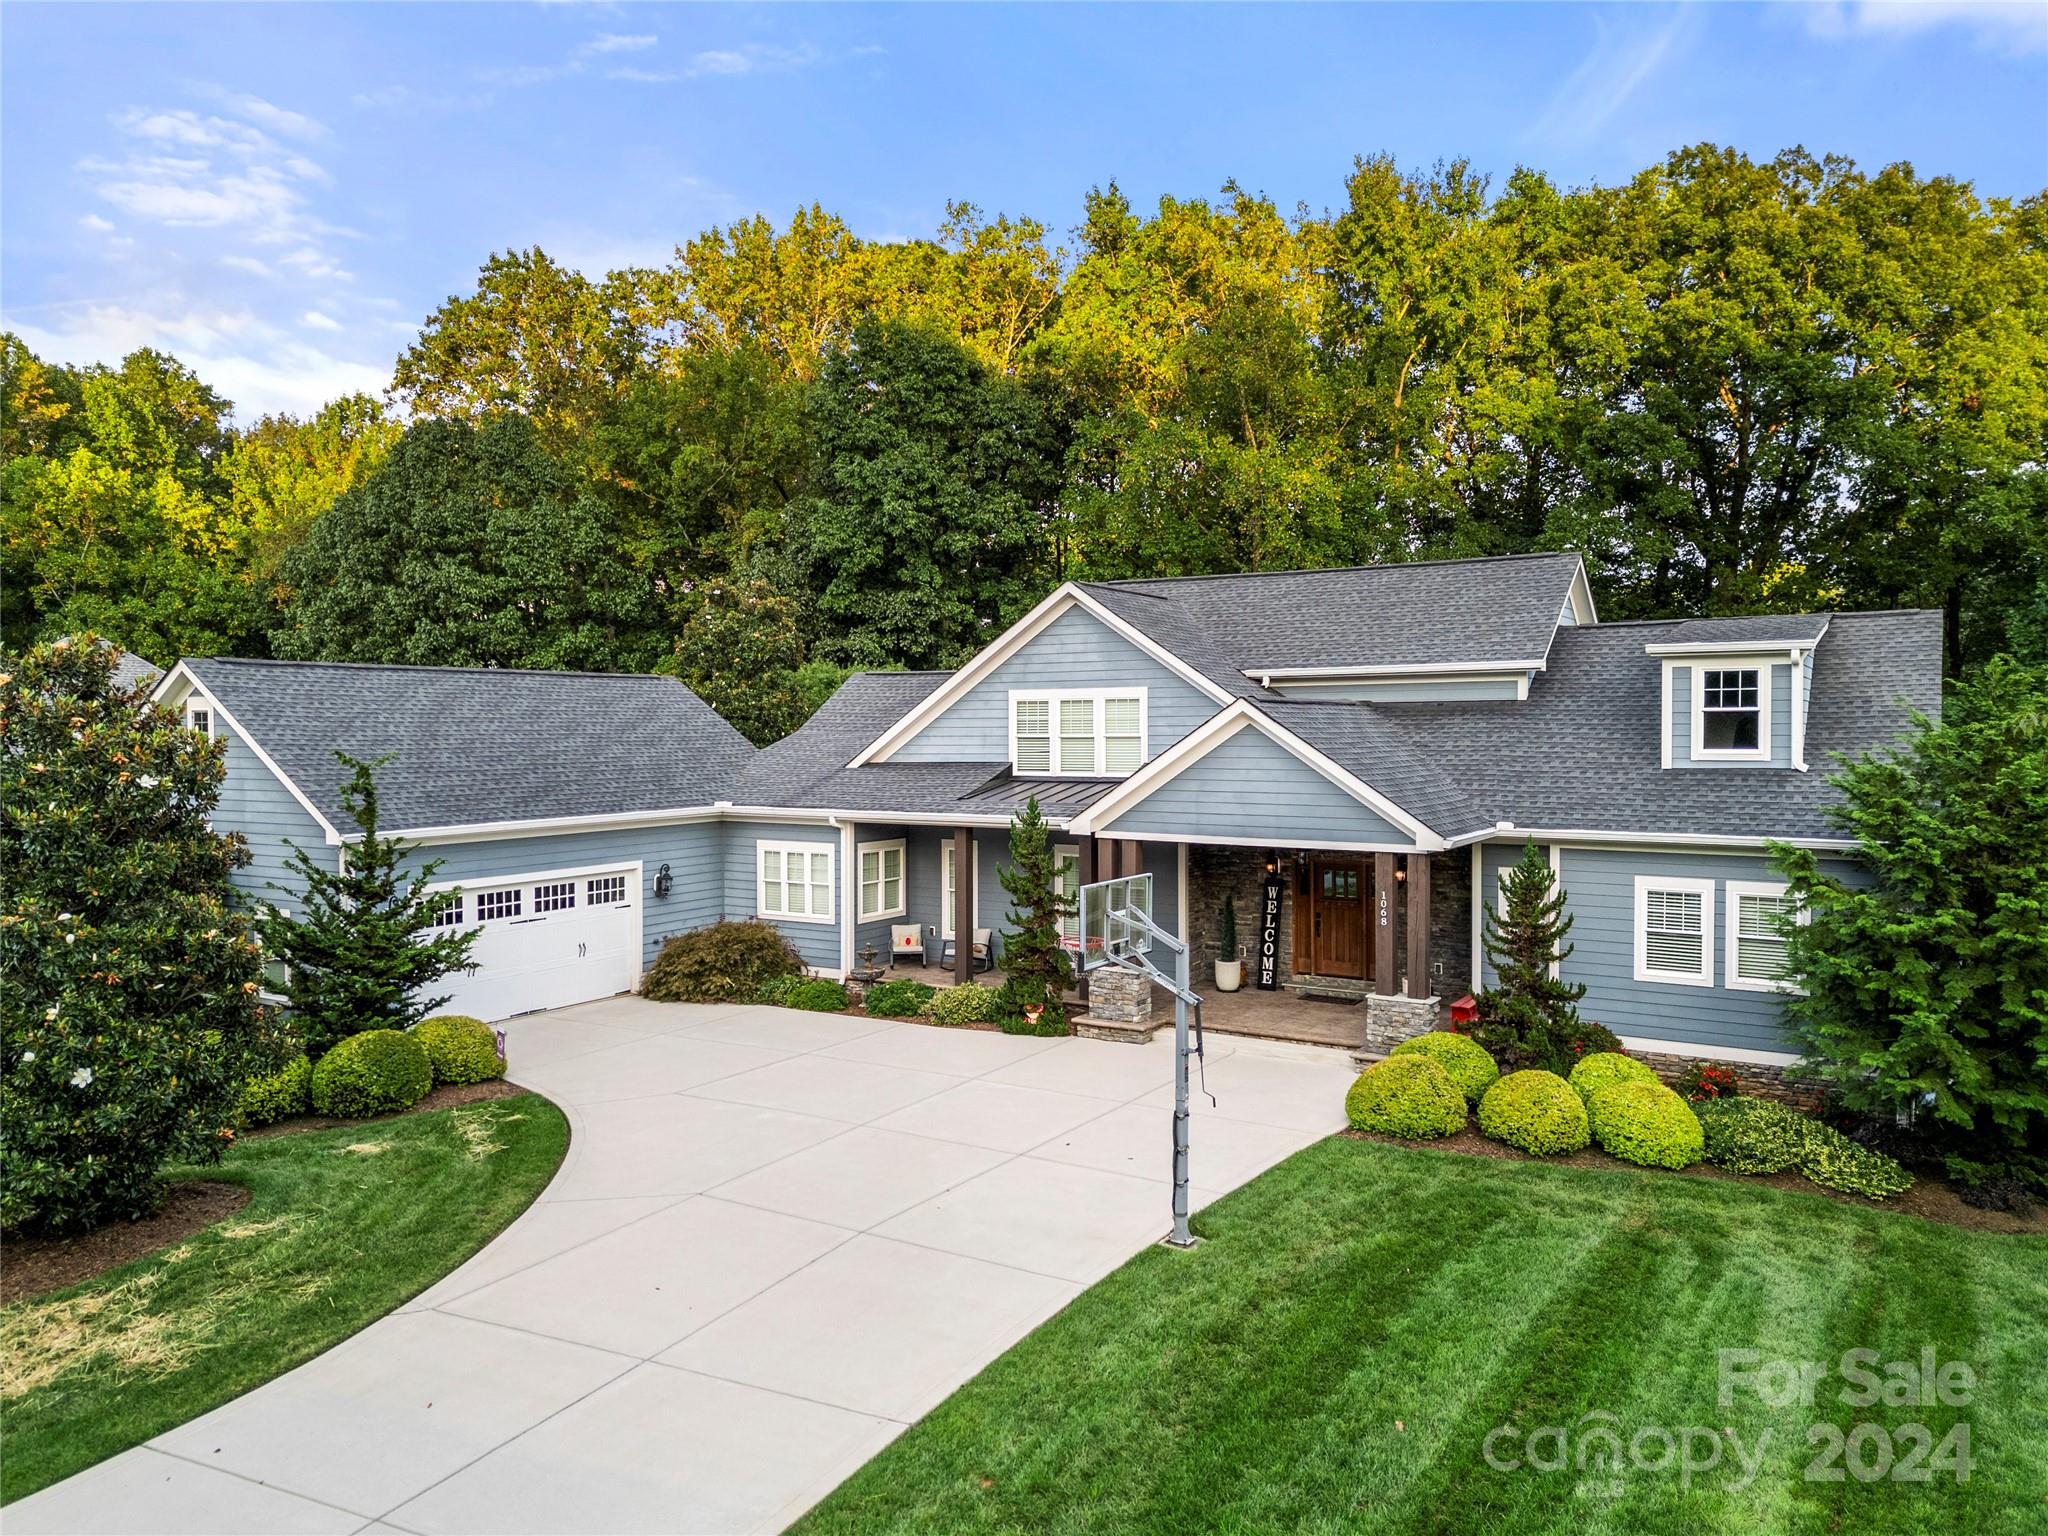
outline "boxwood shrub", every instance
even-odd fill
[[[869,988],[863,999],[865,1010],[874,1017],[909,1018],[919,1015],[935,995],[936,989],[925,983],[913,980],[901,979],[882,982]]]
[[[1444,1067],[1429,1054],[1418,1052],[1391,1056],[1361,1072],[1346,1096],[1346,1111],[1349,1122],[1355,1129],[1412,1140],[1432,1139],[1464,1130],[1467,1116],[1466,1098]]]
[[[780,1006],[810,1011],[843,1011],[850,1005],[846,987],[838,981],[824,978],[804,978],[793,983],[784,990],[779,1000]]]
[[[1600,1051],[1583,1057],[1572,1068],[1568,1081],[1589,1106],[1594,1095],[1606,1087],[1620,1083],[1656,1083],[1660,1081],[1649,1067],[1632,1057],[1616,1052]]]
[[[302,1052],[293,1056],[279,1070],[247,1080],[242,1090],[237,1118],[242,1128],[256,1128],[308,1112],[311,1106],[311,1083],[313,1067],[309,1058]]]
[[[1674,1091],[1654,1079],[1611,1082],[1591,1095],[1586,1104],[1591,1132],[1602,1148],[1615,1157],[1644,1166],[1683,1169],[1700,1160],[1704,1148],[1702,1128],[1690,1105]]]
[[[313,1069],[311,1084],[312,1107],[320,1113],[343,1118],[358,1118],[405,1109],[418,1102],[432,1086],[432,1073],[426,1052],[415,1038],[402,1031],[382,1029],[347,1036],[330,1049]]]
[[[427,1055],[434,1081],[443,1084],[469,1084],[502,1077],[505,1065],[498,1055],[495,1031],[482,1021],[469,1016],[441,1015],[422,1020],[411,1032]]]
[[[971,983],[938,989],[924,1006],[923,1015],[937,1025],[960,1026],[995,1022],[998,995],[995,989]]]
[[[653,1000],[688,1002],[755,1001],[764,983],[779,976],[801,973],[804,964],[792,945],[773,926],[761,921],[724,921],[686,932],[666,942],[643,982],[642,993]]]
[[[1499,1079],[1483,1096],[1478,1113],[1481,1133],[1535,1155],[1556,1155],[1580,1151],[1589,1144],[1590,1132],[1585,1106],[1578,1094],[1565,1079],[1547,1071],[1532,1069],[1512,1073]]]
[[[1461,1091],[1469,1105],[1476,1105],[1500,1075],[1495,1059],[1480,1045],[1468,1036],[1446,1031],[1432,1031],[1402,1042],[1394,1047],[1391,1056],[1423,1055],[1437,1062]]]

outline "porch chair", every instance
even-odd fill
[[[992,949],[993,929],[976,927],[973,931],[972,954],[972,969],[977,970],[993,970]],[[955,939],[949,937],[942,941],[940,963],[941,969],[950,967],[955,963],[956,953]]]
[[[920,967],[926,964],[926,950],[920,924],[891,924],[891,949],[890,958],[893,965],[905,964],[913,956]]]

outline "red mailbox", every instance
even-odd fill
[[[1450,1003],[1450,1018],[1454,1027],[1465,1027],[1477,1022],[1478,1006],[1474,995],[1468,994]]]

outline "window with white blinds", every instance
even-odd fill
[[[1784,884],[1729,881],[1727,885],[1728,931],[1726,966],[1728,987],[1747,990],[1791,990],[1787,977],[1787,944],[1783,924],[1801,917]]]
[[[859,866],[859,915],[863,921],[904,915],[906,909],[903,869],[906,845],[902,839],[882,842],[859,844],[857,851]]]
[[[758,873],[758,915],[768,918],[827,923],[834,919],[831,845],[798,843],[789,844],[758,842],[757,847]]]
[[[1635,884],[1635,976],[1636,980],[1711,986],[1713,982],[1714,881],[1663,877],[1637,877]]]
[[[1137,770],[1147,759],[1147,693],[1143,688],[1017,693],[1010,694],[1011,762],[1019,775],[1122,776]]]

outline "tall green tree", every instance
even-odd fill
[[[1496,972],[1495,984],[1480,991],[1474,1038],[1505,1065],[1568,1072],[1579,1046],[1583,1027],[1575,1007],[1586,991],[1584,984],[1563,982],[1555,971],[1575,948],[1567,940],[1573,921],[1547,858],[1530,841],[1519,861],[1503,874],[1501,906],[1482,900],[1484,953]]]
[[[224,772],[224,746],[187,730],[174,714],[112,679],[116,650],[88,637],[0,651],[0,862],[7,871],[0,903],[0,1227],[73,1231],[150,1214],[161,1195],[160,1168],[173,1160],[217,1157],[246,1077],[274,1066],[276,1040],[258,1000],[260,958],[229,881],[249,855],[240,838],[211,830]]]
[[[799,728],[822,701],[817,689],[823,681],[827,693],[845,679],[845,671],[832,668],[823,680],[806,670],[809,659],[798,627],[795,603],[764,582],[713,582],[695,591],[676,643],[671,667],[687,686],[758,747],[780,738]]]
[[[1061,942],[1061,923],[1072,907],[1058,892],[1056,859],[1044,818],[1034,794],[1010,823],[1010,860],[999,868],[999,880],[1011,901],[1003,953],[1005,980],[999,991],[998,1014],[1007,1033],[1067,1034],[1068,1030],[1064,998],[1073,978],[1071,963]]]
[[[339,871],[293,844],[288,866],[296,885],[271,887],[295,901],[297,917],[273,906],[260,921],[265,950],[284,965],[293,1026],[315,1059],[346,1036],[377,1029],[405,1029],[436,1011],[449,997],[421,995],[452,972],[470,970],[469,954],[479,930],[459,924],[437,932],[436,919],[459,903],[459,892],[428,890],[443,861],[411,861],[416,846],[380,833],[375,769],[390,759],[368,762],[337,752],[336,758],[350,773],[340,792],[343,807],[362,835],[346,846]]]
[[[264,417],[236,438],[222,468],[236,528],[256,584],[273,588],[287,554],[304,540],[316,519],[345,491],[367,480],[402,435],[403,429],[374,397],[356,393],[330,402],[305,421],[284,415]],[[281,602],[284,594],[272,591],[273,601]]]
[[[808,418],[816,457],[812,494],[792,509],[792,544],[811,585],[824,632],[821,653],[847,665],[955,666],[1039,598],[1048,585],[1044,531],[1058,492],[1056,433],[1043,401],[1026,386],[990,371],[950,336],[916,323],[867,321],[856,328],[851,344],[829,354],[810,398]]]
[[[1847,763],[1836,781],[1843,795],[1829,820],[1854,839],[1865,879],[1845,880],[1826,869],[1812,850],[1775,845],[1772,851],[1804,920],[1784,927],[1788,973],[1802,989],[1786,999],[1789,1026],[1813,1074],[1852,1108],[1883,1116],[1917,1100],[1929,1106],[1923,1121],[1939,1146],[1963,1162],[2017,1173],[2048,1195],[2048,670],[1998,659],[1951,690],[1938,723],[1922,716],[1904,747]]]
[[[664,651],[650,580],[632,568],[620,547],[610,510],[581,477],[548,454],[532,422],[507,413],[476,424],[445,419],[414,423],[374,475],[341,495],[283,562],[282,580],[290,599],[270,639],[277,655],[290,658],[388,663],[647,671]]]

